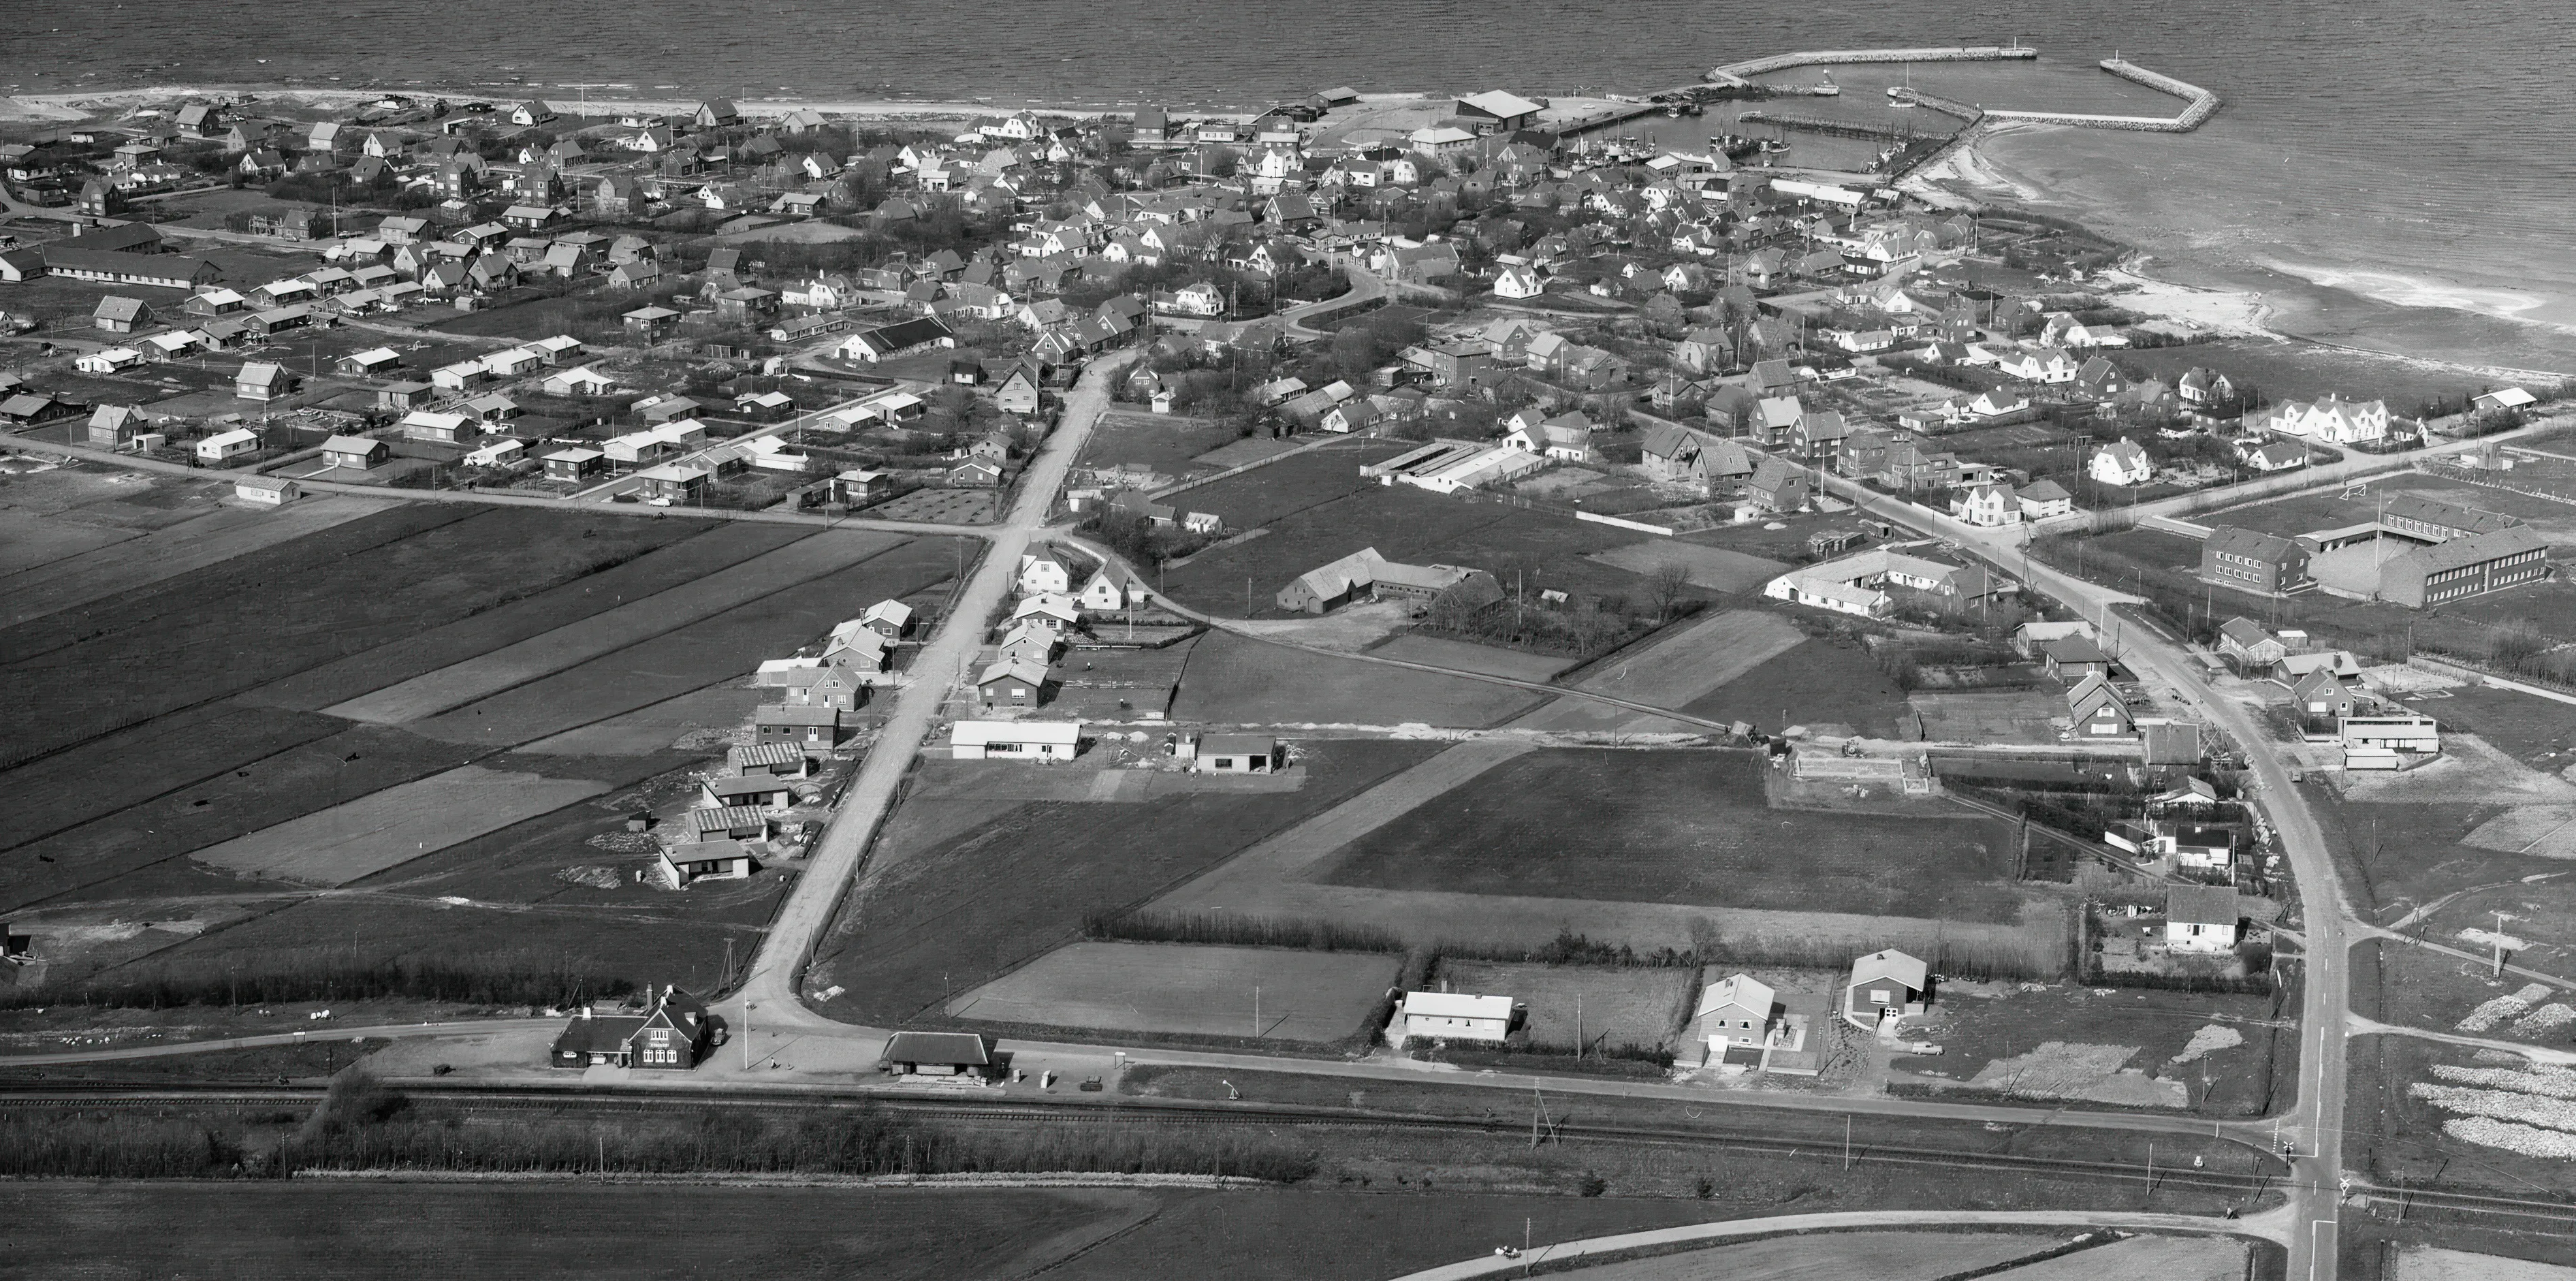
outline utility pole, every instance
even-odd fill
[[[2497,929],[2493,939],[2493,962],[2491,977],[2501,978],[2501,961],[2504,937],[2502,930],[2504,922],[2509,918],[2504,911],[2491,911],[2496,920]]]
[[[1843,1154],[1843,1170],[1848,1171],[1851,1165],[1852,1131],[1853,1120],[1851,1113],[1846,1113],[1846,1133]]]

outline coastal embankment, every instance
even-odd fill
[[[1783,53],[1720,66],[1709,73],[1708,79],[1718,83],[1747,84],[1750,77],[1799,67],[1920,62],[1975,62],[2037,59],[2038,49],[2016,46],[1963,46],[1861,50],[1818,50]]]
[[[2139,132],[2183,133],[2197,128],[2217,113],[2222,101],[2214,92],[2115,57],[2098,65],[2110,74],[2185,100],[2185,109],[2173,117],[2160,117],[1991,109],[1985,113],[1988,119]]]

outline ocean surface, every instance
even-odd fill
[[[2154,6],[2069,5],[2062,0],[1677,4],[1610,0],[1578,7],[1526,0],[1228,4],[1189,0],[711,4],[644,0],[610,9],[533,8],[515,0],[341,0],[0,0],[0,93],[218,82],[479,87],[491,94],[872,98],[1245,108],[1343,83],[1365,92],[1505,88],[1542,93],[1651,90],[1694,81],[1714,65],[1790,49],[2023,42],[2044,51],[2036,66],[1913,68],[1915,86],[1992,106],[2168,111],[2170,101],[2094,68],[2113,53],[2217,90],[2228,104],[2212,125],[2184,137],[2030,127],[1989,139],[1971,172],[1988,194],[2071,211],[2152,252],[2169,275],[2263,290],[2291,326],[2339,341],[2506,365],[2576,370],[2576,238],[2567,232],[2576,185],[2576,82],[2564,69],[2568,10],[2530,0],[2169,0]],[[1900,68],[1842,71],[1845,109],[1876,101]],[[1689,125],[1701,134],[1725,124],[1715,113]]]

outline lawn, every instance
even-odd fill
[[[922,539],[835,572],[410,725],[430,737],[495,746],[517,745],[624,714],[749,673],[762,659],[786,655],[821,638],[832,625],[856,615],[871,601],[906,595],[952,576],[958,558],[950,539]]]
[[[2010,985],[1974,985],[1973,993],[1937,993],[1928,1023],[1908,1025],[1908,1037],[1940,1044],[1938,1057],[1898,1057],[1897,1070],[1975,1083],[1977,1089],[2039,1097],[2122,1099],[2135,1105],[2152,1082],[2119,1069],[2142,1069],[2144,1078],[2179,1083],[2180,1091],[2166,1085],[2160,1093],[2208,1116],[2264,1116],[2295,1091],[2284,1078],[2297,1053],[2295,997],[2235,996],[2053,986],[2034,991]],[[2105,1063],[2118,1059],[2098,1080],[2048,1075],[2053,1062],[2074,1056],[2033,1053],[2049,1043],[2126,1048],[2096,1056]],[[2182,1059],[2197,1035],[2203,1051]]]
[[[443,624],[596,572],[699,530],[694,522],[641,520],[516,508],[483,511],[427,506],[388,510],[122,595],[0,630],[0,693],[22,720],[14,752],[22,760]]]
[[[311,710],[328,707],[571,625],[633,602],[645,601],[813,536],[811,529],[745,521],[696,523],[700,532],[574,582],[435,628],[401,637],[370,650],[302,671],[245,694],[243,700]]]
[[[1642,751],[1546,747],[1505,762],[1359,839],[1319,877],[1333,884],[1365,888],[1842,913],[2000,923],[2017,920],[2021,899],[2011,886],[2010,831],[1984,818],[1810,812],[1767,808],[1762,754],[1744,751]]]
[[[1355,438],[1291,457],[1185,492],[1188,509],[1213,513],[1223,518],[1226,528],[1242,530],[1265,527],[1285,517],[1378,486],[1376,481],[1360,476],[1357,469],[1365,463],[1391,457],[1413,446],[1405,442]]]
[[[1670,1050],[1691,1014],[1699,975],[1688,967],[1626,968],[1443,960],[1435,975],[1450,991],[1507,996],[1527,1007],[1525,1028],[1534,1049],[1570,1054],[1579,1041],[1588,1054],[1633,1047]]]
[[[947,1016],[965,1024],[1040,1026],[1325,1043],[1352,1037],[1377,1009],[1402,962],[1395,955],[1354,952],[1312,952],[1267,948],[1086,941],[1067,945],[949,1002]]]
[[[1179,477],[1214,469],[1195,462],[1198,457],[1242,438],[1229,424],[1204,419],[1114,411],[1103,416],[1094,427],[1077,462],[1083,467],[1104,467],[1122,464],[1145,464],[1164,476]]]
[[[1209,632],[1192,647],[1171,712],[1181,721],[1246,725],[1396,725],[1410,723],[1457,727],[1486,727],[1528,710],[1548,696],[1472,679],[1421,672],[1279,646],[1227,632]]]
[[[1843,726],[1864,735],[1895,738],[1907,709],[1907,696],[1858,644],[1812,638],[1773,657],[1680,709],[1694,715],[1717,720],[1743,720],[1767,732],[1800,725],[1825,733],[1828,726]]]
[[[847,1020],[888,1023],[940,1020],[939,1007],[1007,968],[1074,939],[1086,913],[1139,903],[1434,753],[1437,744],[1386,740],[1336,740],[1306,744],[1309,781],[1297,791],[1262,794],[1201,793],[1133,803],[1033,802],[896,859],[880,855],[844,904],[818,951],[808,988],[847,987],[825,1009]]]

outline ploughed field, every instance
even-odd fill
[[[881,598],[925,600],[964,560],[954,540],[587,511],[370,504],[364,512],[298,525],[302,505],[263,515],[293,537],[245,538],[246,523],[215,531],[240,553],[178,570],[121,553],[160,535],[151,532],[10,574],[42,576],[0,629],[0,691],[19,711],[0,751],[0,792],[18,800],[20,821],[0,836],[0,911],[110,926],[127,916],[185,927],[154,964],[331,940],[349,963],[514,948],[704,984],[719,978],[724,932],[764,919],[784,875],[673,895],[634,886],[648,848],[622,831],[622,809],[722,751],[758,696],[738,683],[761,659],[789,654]],[[49,959],[55,978],[115,977],[119,955]],[[304,902],[299,887],[362,884],[364,904]],[[231,516],[229,510],[168,527],[169,534]]]

